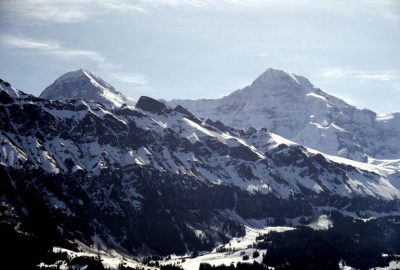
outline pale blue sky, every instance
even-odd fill
[[[379,112],[400,111],[400,0],[337,0],[333,1],[301,0],[292,1],[270,0],[104,0],[0,0],[0,76],[22,90],[37,95],[60,75],[68,71],[85,68],[95,73],[125,94],[134,98],[144,95],[165,99],[180,98],[212,98],[221,97],[252,82],[257,76],[269,67],[279,68],[307,77],[316,86],[361,108],[369,108]]]

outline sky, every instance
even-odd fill
[[[155,98],[176,99],[220,98],[251,83],[256,77],[270,67],[280,69],[307,77],[315,86],[360,108],[368,108],[380,113],[400,110],[400,1],[392,0],[178,0],[0,0],[0,77],[19,89],[37,96],[59,76],[69,71],[85,68],[99,76],[126,95],[136,99],[143,95]]]

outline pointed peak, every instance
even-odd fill
[[[265,70],[262,75],[286,75],[290,74],[290,73],[283,70],[273,68],[269,68]]]
[[[80,69],[78,70],[68,72],[62,75],[54,81],[54,83],[49,86],[41,93],[40,97],[48,99],[80,99],[93,100],[99,102],[108,107],[114,108],[122,106],[124,103],[133,104],[129,99],[119,92],[112,86],[91,72],[85,69]]]
[[[57,78],[55,82],[62,83],[62,82],[71,81],[75,81],[82,80],[82,81],[86,80],[98,85],[109,88],[113,88],[113,87],[97,76],[93,73],[86,69],[81,68],[77,70],[68,72],[64,74]]]
[[[313,86],[309,81],[309,80],[304,77],[297,75],[293,73],[285,72],[287,71],[271,68],[269,68],[259,76],[252,84],[253,85],[262,85],[285,84],[291,84],[296,85],[296,84],[307,90],[312,90]]]
[[[83,69],[79,69],[77,70],[71,71],[64,74],[60,76],[57,80],[75,79],[78,78],[83,77],[87,77],[89,76],[87,75],[92,73],[87,70]]]
[[[78,76],[87,77],[85,78],[100,80],[104,82],[102,79],[90,71],[86,69],[81,68],[81,69],[74,71],[70,72],[73,73],[75,72],[77,76]]]
[[[263,72],[258,78],[285,78],[295,76],[298,76],[294,74],[287,72],[283,70],[273,68],[269,68]]]

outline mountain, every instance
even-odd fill
[[[200,119],[181,106],[171,108],[149,97],[140,97],[135,108],[127,106],[108,108],[96,102],[82,99],[50,100],[29,95],[19,91],[2,81],[0,85],[0,175],[2,180],[0,184],[1,212],[0,234],[8,251],[17,243],[15,250],[33,248],[35,252],[55,245],[68,246],[72,241],[103,248],[111,248],[131,255],[185,253],[198,250],[209,250],[245,232],[245,225],[270,222],[285,218],[291,220],[314,216],[325,211],[335,209],[351,215],[368,217],[396,213],[400,207],[400,177],[398,160],[374,165],[330,156],[296,144],[264,129],[235,129],[217,121]]]
[[[371,163],[375,159],[400,159],[400,113],[391,113],[384,115],[379,115],[369,110],[361,110],[313,86],[306,78],[280,70],[268,69],[262,74],[250,85],[234,92],[220,99],[180,100],[174,100],[167,102],[171,106],[181,105],[198,116],[220,121],[231,126],[241,128],[267,128],[271,131],[295,142],[331,155],[339,156],[365,162],[369,159]]]
[[[125,96],[119,92],[113,87],[92,73],[87,70],[81,69],[80,70],[69,72],[61,76],[53,83],[44,90],[40,95],[41,98],[52,99],[56,100],[61,99],[83,99],[96,101],[110,107],[120,107],[124,104],[131,105],[135,105],[132,99]]]

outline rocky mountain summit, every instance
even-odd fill
[[[109,107],[121,107],[123,104],[134,105],[133,99],[126,97],[100,78],[89,71],[84,69],[81,69],[69,72],[61,76],[49,86],[41,93],[40,97],[48,99],[58,100],[63,99],[81,99],[97,101]]]
[[[280,70],[268,69],[262,74],[250,85],[220,99],[180,100],[174,100],[167,102],[171,106],[181,105],[196,115],[214,120],[218,120],[230,126],[241,128],[266,128],[279,135],[303,145],[325,153],[365,162],[375,159],[400,159],[400,113],[390,113],[383,115],[379,115],[370,110],[361,110],[313,86],[306,78]]]

